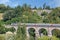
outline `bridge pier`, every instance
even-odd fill
[[[36,38],[36,40],[39,38],[37,37],[40,37],[38,30],[35,30]]]
[[[28,29],[30,28],[26,28],[26,32],[27,40],[29,40],[30,36],[29,35]]]
[[[52,30],[54,30],[50,27],[48,27],[48,36],[51,37],[52,35]]]
[[[48,34],[49,37],[53,36],[52,35],[51,31],[49,31]]]

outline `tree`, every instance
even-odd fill
[[[37,9],[36,5],[33,9]]]
[[[16,40],[22,40],[22,35],[21,26],[18,26],[16,37]]]
[[[47,8],[46,7],[46,3],[43,4],[43,9]]]
[[[51,9],[50,6],[46,6],[46,3],[43,4],[43,9],[47,9],[50,10]]]
[[[3,16],[3,20],[5,21],[10,20],[15,17],[16,17],[15,11],[13,10],[8,10],[10,11],[6,11]]]
[[[18,6],[14,8],[14,9],[16,16],[16,17],[20,17],[22,15],[23,11],[22,7],[19,5]]]
[[[38,10],[42,10],[42,7],[39,7]]]
[[[41,18],[37,13],[38,12],[34,12],[30,13],[30,15],[28,17],[28,23],[39,23]]]
[[[4,34],[6,31],[5,32],[5,28],[2,24],[0,20],[0,34]]]
[[[46,8],[44,8],[50,10],[51,9],[50,6],[46,6]]]
[[[22,33],[22,40],[26,40],[27,36],[26,38],[26,26],[24,24],[21,29]]]
[[[43,23],[50,23],[50,20],[46,18],[47,19],[43,19]]]
[[[13,8],[8,5],[6,7],[6,11],[11,10],[15,9]]]
[[[17,23],[21,21],[20,19],[22,18],[18,17],[16,18],[12,18],[10,21],[10,23]]]
[[[26,40],[26,30],[25,26],[26,25],[22,26],[19,25],[17,30],[16,39],[17,40]]]
[[[30,5],[24,4],[23,3],[22,10],[25,11],[31,11],[31,9]]]
[[[16,31],[14,27],[10,27],[12,28],[8,28],[8,31],[10,31],[14,33]]]
[[[44,11],[44,12],[41,13],[41,16],[47,16],[48,13]]]
[[[6,10],[6,6],[4,4],[0,4],[0,13],[4,13]]]

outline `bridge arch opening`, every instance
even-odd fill
[[[50,32],[52,32],[52,35],[60,38],[60,30],[58,29],[54,29]]]
[[[47,30],[43,28],[39,29],[39,34],[40,36],[47,35],[48,35]]]
[[[32,39],[35,40],[36,34],[35,33],[35,29],[33,28],[29,28],[28,30],[30,38],[32,40]]]

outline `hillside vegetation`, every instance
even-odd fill
[[[38,8],[34,7],[36,8],[31,8],[29,5],[25,4],[22,6],[19,5],[14,8],[9,7],[11,6],[6,6],[2,4],[0,4],[0,13],[1,13],[2,13],[2,14],[1,14],[0,15],[1,15],[0,17],[2,17],[0,19],[4,18],[2,19],[4,20],[0,20],[7,24],[16,23],[20,22],[23,23],[53,23],[51,24],[56,23],[58,23],[56,24],[60,23],[60,8],[58,7],[53,9],[49,7],[48,9],[48,7],[41,9],[43,8],[39,9],[41,8]],[[34,11],[32,11],[33,9],[36,10],[53,10],[48,13],[48,11],[46,12],[47,11],[42,11],[39,16],[38,12]],[[3,14],[3,18],[2,15]]]

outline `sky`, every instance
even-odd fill
[[[42,7],[45,2],[47,6],[48,4],[51,8],[60,7],[60,0],[0,0],[0,4],[3,4],[8,5],[12,7],[14,7],[18,5],[22,5],[21,6],[26,3],[27,4],[32,6],[30,7],[36,7],[34,6],[38,7]]]

